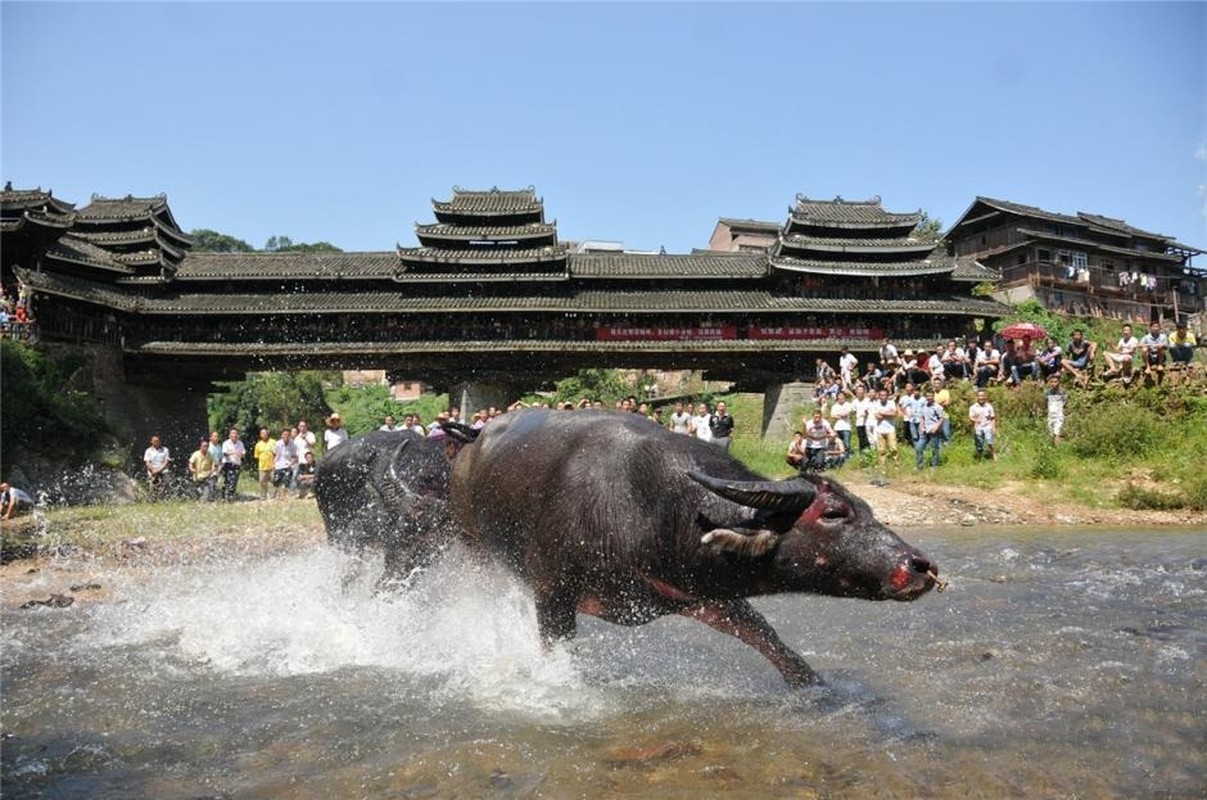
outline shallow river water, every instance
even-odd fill
[[[756,604],[829,683],[825,688],[794,692],[758,653],[697,623],[675,617],[628,630],[582,616],[575,645],[542,654],[530,595],[507,576],[453,555],[405,596],[374,597],[370,577],[341,590],[344,558],[323,548],[297,556],[165,570],[150,582],[117,572],[102,577],[112,588],[109,603],[5,612],[0,637],[3,695],[0,789],[5,797],[168,798],[734,797],[747,798],[1065,798],[1203,797],[1207,792],[1207,531],[1048,531],[998,529],[901,531],[939,563],[952,588],[905,605],[799,596],[760,599]]]

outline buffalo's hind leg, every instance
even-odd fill
[[[682,609],[679,614],[698,620],[723,633],[733,636],[762,653],[779,671],[790,686],[797,687],[821,684],[822,680],[800,655],[786,645],[766,619],[745,600],[740,599],[735,601],[702,603]]]

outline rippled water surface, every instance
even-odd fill
[[[113,587],[110,603],[5,613],[3,621],[3,794],[7,797],[340,797],[740,797],[744,798],[1199,797],[1207,793],[1207,719],[1204,648],[1207,643],[1207,531],[1068,532],[960,529],[903,533],[939,562],[952,588],[907,605],[793,596],[759,600],[756,605],[828,681],[827,688],[793,692],[758,653],[697,623],[675,617],[630,630],[580,616],[580,637],[572,647],[541,653],[530,595],[508,577],[453,554],[407,595],[374,598],[371,575],[343,590],[344,558],[323,548],[299,556],[165,571],[150,583],[117,573],[99,577]]]

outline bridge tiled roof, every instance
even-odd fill
[[[198,281],[262,279],[300,280],[305,279],[332,280],[361,279],[391,279],[399,266],[398,254],[391,252],[309,253],[304,252],[206,253],[191,252],[183,260],[176,274],[176,281]]]
[[[482,226],[459,225],[447,223],[416,224],[416,232],[420,239],[429,238],[454,241],[471,240],[513,240],[550,237],[556,235],[556,223],[531,223],[514,225]]]
[[[47,259],[73,263],[121,274],[134,274],[133,269],[115,259],[113,253],[76,236],[72,232],[68,232],[48,247],[45,252]]]
[[[830,253],[900,253],[904,255],[912,253],[921,254],[930,253],[935,247],[935,243],[921,240],[912,237],[864,238],[820,237],[795,234],[781,237],[776,250],[790,249]]]
[[[953,273],[957,263],[951,258],[921,259],[908,261],[876,262],[841,260],[803,259],[788,256],[778,255],[771,258],[772,265],[777,269],[796,272],[863,277],[902,277]]]
[[[552,245],[547,247],[531,248],[487,248],[451,249],[424,247],[412,248],[398,248],[397,255],[403,262],[414,262],[421,265],[435,263],[446,264],[489,265],[536,263],[564,260],[567,255],[567,248],[563,245]]]
[[[746,254],[723,254],[704,251],[688,255],[616,253],[587,253],[571,255],[569,261],[571,276],[585,278],[644,278],[655,279],[678,278],[761,278],[768,274],[767,257],[764,253]]]
[[[1000,316],[1009,309],[990,300],[954,297],[928,300],[870,300],[782,297],[766,291],[666,291],[644,292],[584,291],[555,295],[517,296],[406,296],[397,292],[217,293],[180,293],[167,296],[118,290],[98,282],[41,272],[23,272],[23,277],[34,289],[132,312],[165,315],[342,313],[461,313],[491,311],[510,312],[678,313],[837,312],[890,314],[911,313],[957,314]]]

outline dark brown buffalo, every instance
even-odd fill
[[[462,451],[452,469],[452,508],[468,539],[499,557],[528,582],[533,589],[540,631],[546,642],[575,635],[577,611],[620,624],[638,625],[673,612],[695,618],[760,650],[793,686],[820,681],[801,656],[789,648],[745,598],[783,592],[800,592],[877,600],[914,600],[935,586],[937,571],[932,562],[876,520],[867,504],[830,479],[808,476],[773,482],[758,477],[715,445],[670,432],[638,415],[607,411],[554,412],[535,408],[506,415],[488,425],[475,444]]]
[[[330,544],[356,554],[380,550],[384,556],[383,584],[403,582],[415,572],[429,566],[446,544],[455,538],[448,508],[450,466],[445,441],[427,438],[413,431],[373,431],[335,447],[322,458],[316,470],[315,493]]]

